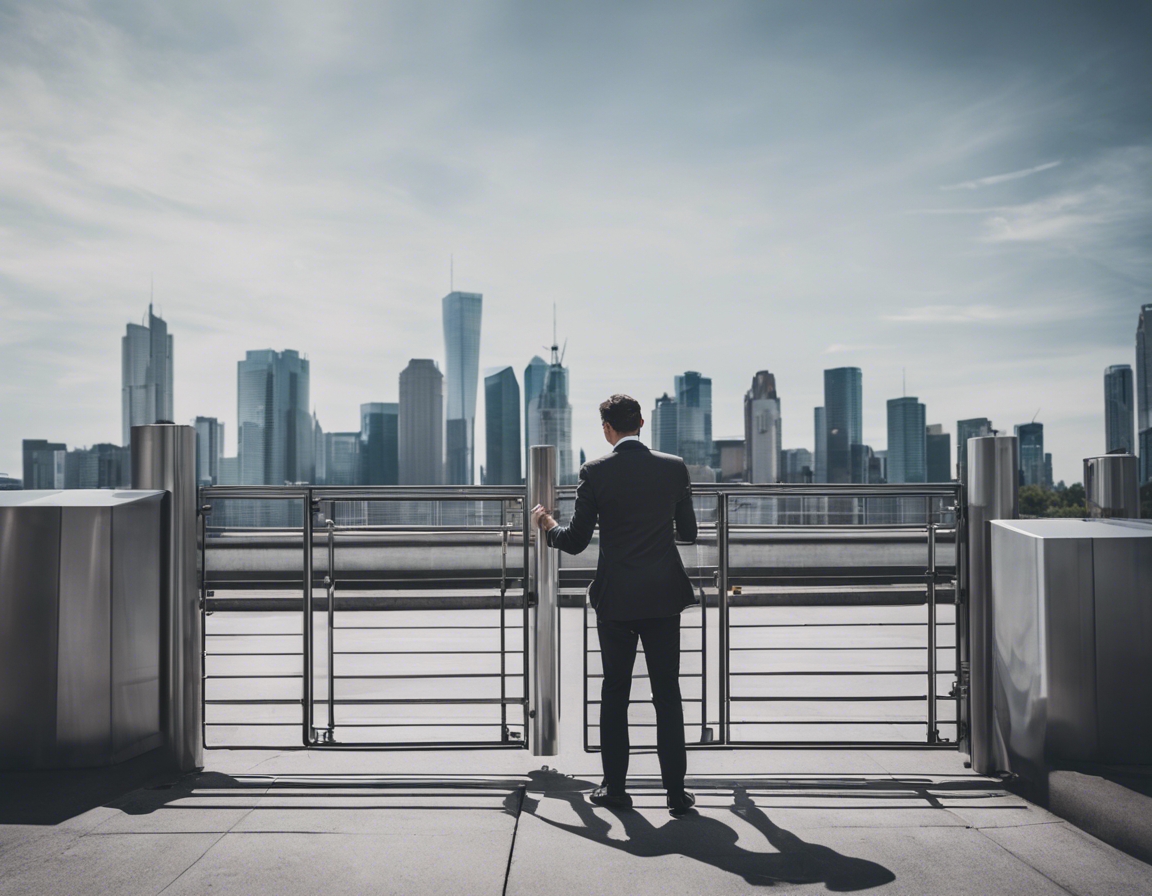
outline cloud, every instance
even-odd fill
[[[900,313],[880,316],[882,320],[906,323],[986,323],[1005,319],[1014,316],[1014,313],[987,304],[960,305],[940,304],[910,308]]]
[[[1056,160],[1025,169],[1007,173],[989,176],[955,184],[943,186],[939,189],[947,191],[958,190],[974,190],[983,187],[1023,178],[1033,174],[1054,168],[1061,164],[1061,160]]]

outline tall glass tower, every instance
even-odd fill
[[[527,467],[532,436],[535,430],[535,424],[531,417],[533,402],[541,392],[548,368],[548,363],[538,356],[534,356],[524,370],[524,392],[523,396],[524,426],[524,451],[523,460],[525,477],[527,473]]]
[[[575,481],[571,443],[571,406],[568,399],[568,369],[562,366],[559,347],[555,342],[551,348],[551,363],[547,367],[540,391],[529,403],[529,445],[554,445],[557,449],[558,472],[560,484],[570,484]]]
[[[942,424],[932,424],[927,427],[926,434],[926,458],[927,482],[947,482],[953,479],[951,460],[951,435],[944,432]]]
[[[815,436],[814,451],[813,481],[820,483],[827,482],[827,436],[826,413],[824,407],[815,407],[814,412],[814,432]]]
[[[888,438],[887,457],[888,479],[889,483],[924,483],[927,477],[927,452],[925,414],[925,406],[915,397],[908,396],[887,401],[887,420]]]
[[[485,484],[498,485],[516,485],[522,483],[521,474],[520,392],[513,368],[509,366],[490,371],[485,378],[485,415],[486,445]]]
[[[154,314],[150,302],[145,325],[128,323],[126,335],[122,339],[122,445],[129,445],[132,426],[150,424],[162,420],[173,420],[173,337],[168,333],[166,321]]]
[[[1139,479],[1141,484],[1152,480],[1152,304],[1146,304],[1141,307],[1136,335],[1136,385],[1137,435],[1139,454]]]
[[[781,480],[780,460],[781,452],[781,416],[780,401],[777,395],[774,375],[765,370],[758,372],[753,378],[750,390],[746,394],[744,400],[745,457],[744,470],[746,481],[757,483],[773,483]]]
[[[444,484],[443,438],[444,428],[443,403],[444,377],[432,359],[412,359],[399,376],[398,446],[399,485]]]
[[[678,423],[677,418],[678,405],[674,399],[665,392],[662,397],[656,399],[652,414],[650,439],[654,450],[667,454],[676,455],[679,449],[677,442]]]
[[[1045,468],[1045,455],[1042,423],[1032,422],[1015,426],[1015,434],[1019,440],[1020,485],[1045,486],[1047,478]]]
[[[967,481],[967,443],[970,438],[988,436],[993,435],[993,428],[991,422],[988,418],[971,418],[957,421],[957,466],[962,480]]]
[[[852,367],[824,370],[824,382],[826,438],[826,481],[833,483],[849,483],[853,481],[852,446],[862,444],[862,373],[860,368]]]
[[[1104,381],[1105,403],[1105,452],[1123,451],[1136,454],[1133,433],[1134,412],[1133,373],[1130,365],[1122,364],[1108,367],[1105,372]]]
[[[373,485],[395,485],[399,483],[398,440],[399,403],[372,402],[360,405],[361,420],[359,453],[360,471],[358,484]]]
[[[677,409],[677,432],[678,454],[688,466],[710,466],[713,452],[712,425],[712,380],[695,371],[688,371],[675,377],[675,385]]]
[[[214,417],[197,416],[193,422],[196,438],[196,468],[198,485],[211,485],[218,484],[219,476],[219,462],[224,453],[224,424]]]
[[[482,294],[452,291],[442,301],[446,364],[445,390],[446,404],[446,475],[448,484],[472,484],[474,480],[474,422],[479,370],[479,353],[482,307]]]
[[[245,360],[238,362],[238,453],[241,484],[248,485],[312,482],[314,476],[314,447],[312,417],[309,409],[310,362],[293,349],[280,352],[269,350],[247,351]]]

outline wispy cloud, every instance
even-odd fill
[[[881,320],[906,323],[986,323],[1005,319],[1013,316],[1012,312],[986,304],[960,305],[941,304],[910,308],[896,314],[882,315]]]
[[[942,186],[941,189],[946,191],[957,190],[975,190],[983,187],[1024,178],[1037,173],[1057,167],[1061,164],[1061,160],[1056,160],[1025,169],[985,177],[950,185]]]

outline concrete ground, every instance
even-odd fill
[[[162,773],[147,756],[112,770],[0,774],[0,894],[296,894],[565,894],[664,894],[857,891],[917,894],[1152,894],[1152,868],[964,768],[960,754],[939,750],[833,750],[693,751],[689,756],[689,786],[698,796],[697,812],[675,820],[664,809],[655,756],[649,750],[634,756],[629,773],[636,811],[615,813],[589,806],[584,794],[599,782],[599,755],[583,753],[580,708],[582,669],[578,610],[566,611],[561,753],[544,759],[522,750],[461,752],[278,750],[208,750],[203,772],[182,777]]]
[[[711,754],[691,756],[698,811],[678,820],[668,816],[650,755],[638,756],[631,784],[636,811],[613,813],[587,804],[584,793],[598,782],[596,755],[565,753],[545,768],[524,753],[419,754],[217,751],[208,753],[204,772],[177,778],[141,771],[145,786],[92,773],[0,775],[0,894],[369,893],[422,894],[747,893],[771,886],[774,893],[840,891],[923,894],[1152,894],[1152,868],[963,768],[956,753],[795,751]],[[707,769],[712,765],[758,769],[754,775]],[[506,764],[507,772],[491,773],[490,759]]]

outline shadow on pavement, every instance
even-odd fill
[[[174,781],[178,776],[161,750],[156,750],[114,766],[99,768],[0,772],[0,825],[56,825],[103,805],[108,804],[150,784]]]
[[[731,812],[760,831],[776,851],[770,854],[740,847],[738,831],[719,819],[694,812],[656,827],[639,811],[613,811],[627,839],[609,837],[613,825],[597,814],[580,790],[594,787],[592,782],[569,778],[551,770],[530,773],[528,792],[567,802],[582,822],[581,826],[556,821],[536,813],[541,801],[526,795],[522,808],[547,824],[623,852],[643,858],[673,855],[684,856],[739,876],[752,885],[768,886],[780,883],[823,883],[831,891],[844,892],[868,889],[895,881],[895,874],[886,867],[870,860],[843,855],[828,847],[808,842],[773,823],[748,795],[745,784],[726,780],[723,786],[734,791]]]

